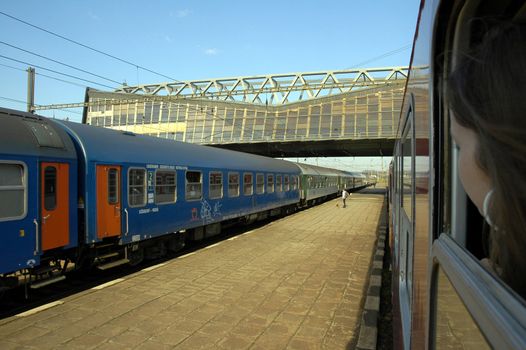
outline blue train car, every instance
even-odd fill
[[[0,112],[0,231],[1,235],[0,252],[0,275],[40,266],[48,266],[56,263],[55,257],[68,255],[68,248],[77,247],[77,163],[74,145],[66,133],[47,119],[30,114],[2,108]]]
[[[82,220],[85,224],[84,243],[94,245],[107,241],[115,242],[126,249],[120,257],[122,262],[130,259],[133,252],[139,251],[139,258],[144,254],[137,243],[161,237],[171,244],[179,240],[176,236],[179,231],[190,231],[197,238],[218,233],[220,229],[219,222],[242,218],[250,221],[277,208],[295,205],[299,200],[298,180],[299,170],[294,164],[285,161],[231,151],[156,138],[69,122],[56,122],[75,142],[79,158],[79,199],[85,206]]]

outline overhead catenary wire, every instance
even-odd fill
[[[69,84],[84,88],[88,87],[88,86],[80,84],[66,80],[58,78],[44,74],[36,72],[35,73],[36,75],[45,77],[51,79],[55,80]],[[1,64],[0,62],[0,66],[1,66],[5,67],[24,72],[28,72],[26,71],[28,70],[20,68],[11,66],[9,65]]]
[[[127,64],[132,66],[146,71],[171,80],[179,82],[178,80],[163,74],[157,72],[147,68],[140,65],[118,57],[107,53],[69,38],[33,24],[16,17],[8,14],[4,12],[0,11],[0,15],[1,14],[12,19],[29,26],[44,32],[77,45],[98,53]]]
[[[88,71],[68,64],[48,57],[39,54],[19,47],[5,42],[0,40],[0,43],[4,45],[30,54],[44,59],[53,62],[67,67],[93,76],[100,78],[107,81],[121,85],[122,85],[122,83],[114,80]]]
[[[115,90],[115,87],[110,86],[100,83],[85,79],[72,75],[60,72],[47,68],[37,65],[23,61],[9,57],[2,55],[0,55],[1,58],[7,59],[13,61],[31,66],[48,71],[52,72],[56,74],[62,75],[75,79],[83,81],[105,87],[110,89]]]
[[[403,46],[391,51],[387,52],[383,54],[366,60],[359,63],[353,65],[353,66],[346,68],[347,69],[353,69],[375,61],[395,54],[406,50],[412,47],[412,44],[407,44]]]

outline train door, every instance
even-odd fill
[[[43,251],[64,246],[69,243],[69,163],[42,162],[41,167],[41,246]]]
[[[97,191],[97,235],[100,239],[108,237],[117,236],[121,235],[121,205],[120,176],[121,170],[120,166],[108,165],[97,165],[96,171]]]

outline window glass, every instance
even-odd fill
[[[146,203],[146,169],[141,169],[133,168],[129,170],[129,175],[128,184],[129,182],[128,197],[129,204],[131,207],[144,206]]]
[[[293,175],[292,177],[291,175],[291,190],[296,190],[298,187],[298,181],[297,176]]]
[[[110,168],[108,174],[108,203],[111,204],[116,204],[119,202],[118,197],[118,173],[117,169],[113,168]]]
[[[210,172],[209,177],[209,198],[211,199],[222,198],[223,196],[222,176],[222,172]]]
[[[284,175],[283,179],[284,181],[284,191],[289,191],[290,187],[289,189],[289,177],[288,175]]]
[[[235,197],[239,196],[239,173],[229,173],[229,186],[228,193],[229,197]]]
[[[490,348],[480,330],[444,272],[440,267],[438,275],[436,314],[435,335],[436,333],[436,349],[477,349],[481,350]]]
[[[57,200],[56,186],[57,174],[57,169],[52,166],[47,166],[44,171],[44,208],[47,210],[53,210],[56,208]]]
[[[168,203],[174,203],[176,200],[176,172],[171,170],[157,170],[155,177],[155,203],[159,204]]]
[[[188,200],[196,200],[202,198],[202,176],[201,172],[195,171],[186,171],[186,194],[185,198]]]
[[[16,164],[10,164],[0,163],[0,187],[17,186],[23,186],[23,180],[24,170],[22,165]]]
[[[253,177],[251,173],[244,173],[244,195],[252,195],[253,193]]]
[[[276,192],[281,192],[282,190],[282,179],[281,175],[276,175]]]
[[[272,174],[268,174],[267,177],[267,193],[273,193],[274,191],[274,176]]]
[[[25,176],[24,167],[20,164],[14,164],[0,163],[0,220],[8,218],[15,218],[23,216],[25,213],[25,199],[26,193],[24,176]]]
[[[256,174],[256,193],[259,194],[263,194],[264,192],[264,174],[258,173],[260,174]]]

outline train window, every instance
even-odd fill
[[[128,201],[130,207],[135,207],[144,206],[146,203],[146,170],[139,168],[130,168],[128,175]]]
[[[264,182],[264,174],[259,173],[257,174],[256,175],[256,193],[259,194],[263,194],[264,192],[264,187],[265,183]]]
[[[197,171],[186,171],[186,187],[185,200],[197,200],[202,198],[202,176],[201,172]]]
[[[284,191],[289,191],[290,187],[289,186],[289,177],[288,175],[284,175]]]
[[[281,192],[282,190],[282,176],[280,175],[276,175],[276,192]]]
[[[118,170],[114,168],[110,168],[108,174],[108,203],[111,204],[117,204],[119,200],[118,199]]]
[[[172,170],[157,170],[155,174],[155,203],[159,204],[168,203],[172,203],[176,202],[176,172]]]
[[[240,184],[239,177],[239,173],[229,173],[228,175],[229,179],[229,183],[228,194],[229,197],[235,197],[239,196],[239,188]]]
[[[253,193],[253,177],[251,173],[244,173],[244,195],[252,195]]]
[[[432,249],[433,273],[431,277],[434,300],[430,313],[431,339],[435,341],[437,349],[447,348],[506,349],[526,349],[526,310],[524,301],[507,286],[495,275],[487,270],[450,236],[446,234],[442,234],[434,241]]]
[[[44,171],[44,206],[46,210],[53,210],[56,208],[57,200],[56,186],[57,176],[57,169],[53,166],[47,166]]]
[[[402,143],[402,206],[406,213],[409,220],[412,221],[412,204],[413,196],[412,198],[413,188],[413,167],[412,134],[413,128],[411,122]]]
[[[18,218],[25,216],[26,208],[26,183],[25,168],[22,164],[0,163],[0,221]]]
[[[212,199],[222,198],[223,196],[223,188],[222,173],[220,172],[210,172],[209,177],[209,198]]]
[[[297,188],[298,183],[297,178],[298,177],[294,175],[292,176],[291,177],[291,190],[296,190]]]
[[[267,193],[273,193],[275,189],[274,186],[274,176],[272,174],[268,174],[267,177]]]
[[[457,348],[465,348],[488,349],[492,348],[487,343],[479,328],[475,322],[441,267],[439,268],[437,286],[436,314],[435,325],[435,335],[436,349]]]

